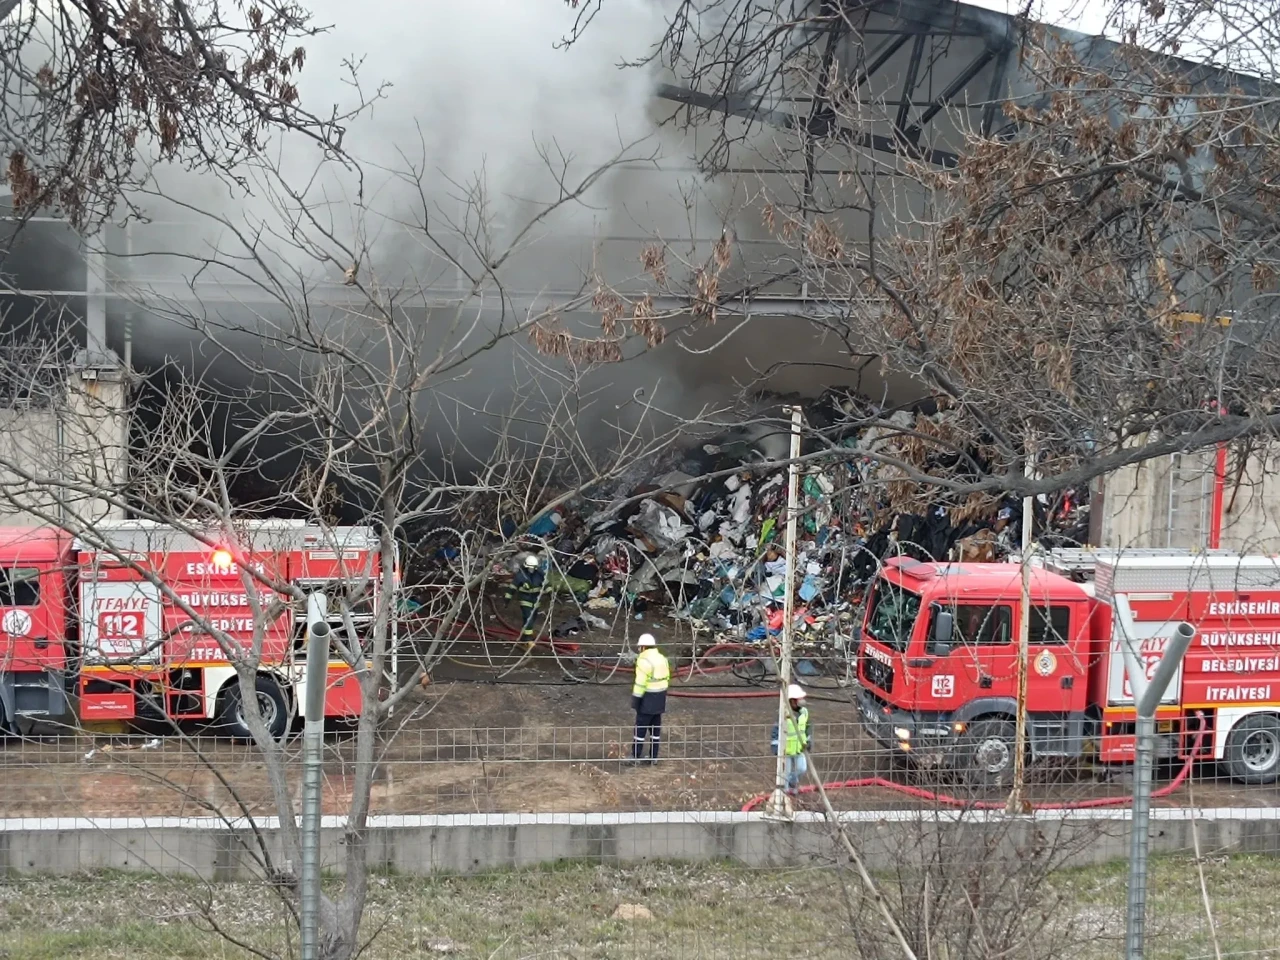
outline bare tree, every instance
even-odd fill
[[[835,865],[845,914],[835,919],[849,941],[848,948],[861,957],[988,957],[994,954],[1039,958],[1066,956],[1099,939],[1102,932],[1065,907],[1067,899],[1057,885],[1064,871],[1089,859],[1089,849],[1107,837],[1107,825],[1085,818],[1052,820],[1008,819],[977,810],[926,808],[900,812],[901,829],[890,836],[855,845],[833,811],[827,826],[837,836]],[[854,861],[861,878],[845,877],[846,861]]]
[[[640,401],[624,410],[602,401],[592,375],[602,360],[618,360],[629,343],[647,349],[642,322],[636,330],[601,330],[588,313],[597,289],[583,278],[580,291],[542,305],[507,288],[508,267],[539,227],[554,222],[637,145],[621,144],[617,157],[589,170],[549,163],[550,200],[526,203],[522,221],[497,227],[482,177],[453,189],[465,213],[447,225],[430,174],[408,161],[395,175],[404,191],[392,244],[373,243],[375,211],[356,205],[352,227],[341,228],[276,168],[256,166],[257,187],[270,202],[250,218],[154,196],[185,212],[193,227],[224,238],[214,250],[180,265],[192,280],[186,298],[137,279],[132,287],[145,328],[180,344],[111,408],[106,430],[99,386],[68,369],[45,393],[45,405],[76,426],[72,467],[65,443],[55,455],[15,419],[8,448],[0,443],[0,499],[9,509],[62,528],[131,565],[234,666],[248,730],[264,765],[273,811],[281,821],[282,858],[255,828],[253,855],[294,916],[302,858],[293,798],[297,759],[251,693],[271,666],[264,658],[275,623],[305,602],[305,588],[268,566],[241,563],[240,575],[253,622],[251,637],[235,636],[156,572],[137,562],[114,524],[126,511],[202,544],[249,543],[245,517],[267,514],[362,524],[376,532],[381,568],[351,571],[332,586],[331,608],[341,614],[336,647],[359,681],[362,702],[351,743],[353,782],[345,816],[342,892],[324,899],[321,912],[323,957],[345,960],[360,953],[371,863],[366,827],[379,760],[401,724],[422,708],[418,682],[468,624],[483,632],[485,586],[522,547],[521,531],[549,509],[581,499],[673,441],[679,426],[654,415]],[[434,529],[465,527],[451,561],[425,575],[404,548],[429,539]],[[433,264],[416,276],[380,269],[390,251],[405,245],[430,253]],[[416,601],[411,653],[395,670],[406,597]],[[438,267],[464,279],[456,295],[443,303],[429,281]],[[257,816],[228,780],[229,802],[217,816]],[[200,276],[216,275],[234,299],[206,302]],[[132,422],[127,466],[123,466],[121,420]],[[38,330],[51,364],[57,340]],[[7,373],[12,380],[24,374],[16,359]],[[406,553],[403,570],[388,560]],[[462,390],[479,377],[479,391]]]
[[[281,132],[296,134],[335,154],[342,150],[343,126],[366,102],[347,109],[325,104],[311,110],[300,101],[298,82],[307,57],[307,41],[324,29],[301,4],[271,0],[244,5],[192,0],[140,3],[123,0],[63,0],[50,4],[13,2],[0,3],[0,69],[4,73],[0,135],[7,147],[5,176],[19,215],[53,207],[78,228],[91,228],[111,215],[128,189],[146,180],[151,163],[160,160],[240,181],[239,165]]]
[[[820,446],[873,426],[897,437],[891,450],[857,454],[879,458],[900,502],[1054,492],[1153,458],[1230,442],[1266,447],[1280,422],[1274,404],[1280,371],[1275,354],[1274,69],[1267,54],[1274,25],[1263,4],[1112,3],[1110,19],[1121,42],[1099,41],[1015,17],[969,72],[1015,63],[1013,78],[959,111],[942,95],[926,109],[872,91],[866,80],[910,37],[893,38],[897,5],[890,2],[679,3],[654,54],[679,83],[662,94],[684,105],[673,119],[700,127],[704,166],[712,173],[767,155],[753,198],[731,213],[726,233],[758,217],[778,244],[767,266],[746,267],[744,247],[709,259],[690,298],[703,317],[785,281],[806,291],[804,317],[828,338],[834,350],[818,367],[852,372],[875,356],[884,371],[909,374],[938,413],[905,428],[881,415],[882,400],[845,405],[843,422],[814,442]],[[952,112],[958,133],[945,143],[931,143],[923,134],[930,117]],[[934,33],[965,13],[944,2],[930,6]],[[784,355],[760,372],[752,387],[796,361]],[[582,4],[578,26],[585,30],[597,5]],[[848,455],[831,447],[808,454],[815,460]]]

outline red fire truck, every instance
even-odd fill
[[[255,565],[248,569],[332,597],[327,618],[336,638],[348,634],[336,597],[347,597],[351,623],[358,633],[371,620],[382,567],[377,535],[367,527],[323,527],[300,522],[267,520],[238,523],[235,543],[210,542],[167,526],[144,521],[119,522],[96,530],[96,540],[112,549],[95,548],[55,528],[0,528],[0,729],[8,729],[16,718],[51,719],[67,715],[75,704],[80,720],[217,720],[231,736],[248,736],[240,688],[228,656],[213,635],[200,630],[187,611],[247,650],[254,639],[255,619],[246,582],[264,599],[271,594],[265,583],[242,575],[241,562]],[[282,737],[304,696],[306,613],[295,604],[263,628],[261,665],[255,691],[271,733]],[[359,715],[361,690],[349,665],[332,648],[325,716],[348,717]]]
[[[1133,761],[1136,712],[1120,643],[1130,637],[1150,678],[1176,625],[1185,620],[1196,628],[1196,636],[1158,711],[1159,752],[1165,757],[1185,757],[1199,741],[1196,759],[1221,761],[1237,781],[1262,785],[1280,779],[1280,558],[1233,555],[1218,551],[1197,555],[1165,551],[1060,553],[1031,568],[1027,686],[1028,735],[1031,758],[1093,754],[1103,764]],[[896,753],[920,764],[952,766],[972,783],[1002,786],[1012,778],[1022,568],[1016,563],[925,563],[899,558],[889,561],[875,581],[862,630],[858,662],[860,711],[873,736]]]

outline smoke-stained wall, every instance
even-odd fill
[[[791,135],[764,124],[732,131],[740,141],[726,173],[710,181],[695,169],[712,129],[685,131],[670,122],[675,107],[654,94],[669,79],[656,65],[638,65],[661,37],[672,0],[610,0],[580,41],[564,47],[575,13],[561,3],[508,0],[479,6],[443,0],[373,0],[357,8],[331,0],[314,0],[316,20],[334,27],[310,43],[300,85],[304,101],[316,112],[350,109],[379,90],[368,109],[349,123],[345,143],[357,166],[327,162],[302,138],[285,136],[243,171],[248,189],[235,189],[215,177],[157,166],[152,186],[132,198],[147,220],[107,232],[112,284],[122,296],[111,304],[109,341],[119,352],[125,327],[132,331],[135,366],[150,372],[170,364],[224,381],[230,393],[255,389],[243,367],[190,330],[193,319],[242,335],[236,349],[262,352],[251,340],[289,315],[252,283],[342,291],[343,271],[354,268],[360,283],[402,291],[428,347],[450,337],[454,319],[447,309],[427,309],[424,300],[465,290],[478,257],[458,236],[460,230],[496,258],[533,213],[558,196],[557,172],[574,182],[621,156],[583,195],[536,224],[498,271],[518,310],[605,283],[633,293],[654,287],[640,269],[640,250],[655,240],[668,243],[671,280],[680,284],[726,228],[736,243],[732,280],[754,282],[787,267],[760,214],[766,201],[795,194],[799,175]],[[731,318],[651,350],[630,343],[631,360],[589,374],[580,389],[591,397],[583,428],[605,444],[643,407],[632,400],[640,393],[664,413],[663,427],[752,388],[816,394],[830,384],[852,385],[893,404],[920,392],[906,376],[885,384],[878,368],[818,335],[803,319],[773,315],[757,305],[750,323]],[[448,406],[502,409],[504,398],[530,386],[545,362],[523,337],[483,354],[432,398]],[[945,47],[931,42],[919,97],[932,96],[982,48],[975,38],[959,38]],[[908,67],[909,43],[866,89],[872,107],[892,98]],[[888,181],[883,228],[921,214],[908,188]],[[313,315],[342,314],[331,293],[310,294],[305,309]],[[588,306],[563,321],[598,331],[598,314]],[[933,120],[943,138],[956,132],[946,112]],[[486,337],[495,322],[490,312],[470,335]],[[454,265],[425,235],[425,226],[460,263]],[[854,216],[846,226],[864,240],[868,227]],[[795,297],[799,285],[784,282],[773,287]],[[354,63],[360,86],[354,86],[343,62]],[[990,66],[974,83],[988,90]]]
[[[458,237],[460,230],[498,257],[522,224],[558,195],[557,173],[574,182],[621,156],[584,195],[538,223],[506,258],[499,273],[505,289],[548,303],[602,283],[631,294],[654,289],[654,280],[640,269],[641,250],[655,241],[668,245],[668,280],[680,286],[727,229],[737,246],[724,289],[787,269],[760,216],[765,202],[794,194],[797,169],[765,173],[779,163],[779,131],[766,125],[745,132],[729,172],[709,181],[695,167],[713,130],[683,130],[671,120],[675,106],[654,96],[659,83],[672,79],[654,65],[631,66],[649,54],[665,28],[666,4],[638,0],[606,3],[583,39],[564,47],[575,13],[559,4],[499,3],[483,11],[457,3],[377,0],[354,17],[348,7],[326,0],[316,5],[318,21],[336,24],[310,47],[300,88],[307,103],[352,106],[362,97],[342,76],[343,59],[356,63],[363,96],[389,83],[365,114],[351,122],[344,142],[361,169],[321,166],[312,145],[287,137],[271,157],[288,185],[307,188],[305,197],[284,197],[262,171],[250,171],[251,195],[237,197],[215,179],[160,170],[154,192],[137,199],[153,221],[113,240],[115,273],[143,301],[151,289],[171,296],[189,280],[238,284],[230,303],[200,302],[223,323],[250,327],[262,319],[242,278],[270,268],[303,284],[336,284],[351,266],[363,282],[452,295],[466,289],[477,258]],[[814,392],[829,384],[861,384],[872,395],[886,396],[878,371],[817,336],[801,319],[771,316],[765,307],[741,330],[721,327],[670,342],[604,374],[615,408],[642,387],[671,412],[687,416],[748,386]],[[138,310],[138,361],[153,364],[191,352],[183,331],[165,330],[164,311]],[[473,382],[509,384],[519,357],[500,349],[478,361]],[[304,201],[319,219],[304,232],[324,236],[314,247],[290,239],[290,220]],[[886,67],[871,96],[884,97],[906,65]],[[844,364],[853,371],[845,377],[827,366],[817,379],[799,366],[805,361]],[[247,263],[240,238],[249,233],[267,237],[254,249],[262,264]],[[424,234],[425,226],[461,264],[452,265]],[[341,248],[367,246],[367,255],[345,263]],[[598,317],[588,308],[565,322],[590,325]],[[794,365],[771,370],[782,344]],[[800,287],[789,280],[770,288],[794,296]],[[912,395],[901,380],[889,400]],[[476,386],[462,387],[474,403]]]
[[[0,409],[0,525],[39,526],[69,515],[91,522],[124,518],[121,503],[93,495],[88,491],[118,490],[124,478],[127,429],[125,385],[118,373],[88,379],[75,372],[59,383],[45,378],[38,396],[27,396]]]

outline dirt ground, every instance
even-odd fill
[[[603,684],[579,684],[551,679],[540,669],[522,672],[495,683],[441,676],[397,717],[397,730],[384,742],[373,793],[374,813],[546,812],[645,809],[734,809],[772,783],[773,762],[768,741],[778,706],[774,697],[741,700],[671,698],[664,721],[661,763],[633,768],[620,763],[632,740],[629,680]],[[185,743],[146,736],[43,735],[0,746],[0,816],[181,815],[234,811],[228,784],[251,810],[271,812],[267,785],[250,746],[207,736]],[[327,737],[325,812],[342,813],[353,786],[351,737],[338,730]],[[871,748],[859,739],[853,708],[847,703],[814,701],[813,712],[822,712],[821,728],[842,739],[830,747],[856,754]],[[697,692],[729,693],[725,686],[700,685]]]
[[[397,715],[395,727],[382,744],[373,790],[373,813],[587,812],[616,810],[739,809],[746,800],[772,787],[775,761],[768,744],[778,705],[769,687],[756,686],[727,672],[675,682],[664,721],[661,762],[635,768],[621,763],[631,744],[630,671],[576,668],[545,653],[520,666],[511,658],[495,669],[477,667],[485,652],[476,643],[445,664]],[[78,732],[39,731],[0,746],[0,816],[238,815],[241,810],[274,813],[263,769],[250,746],[196,733],[191,740]],[[826,781],[881,777],[971,799],[999,799],[967,793],[933,772],[906,770],[861,731],[852,692],[835,677],[806,678],[816,738],[814,762]],[[1076,764],[1064,767],[1045,764],[1032,767],[1032,801],[1055,802],[1128,795],[1128,781]],[[1159,804],[1208,806],[1273,806],[1280,803],[1280,788],[1240,787],[1209,763]],[[335,730],[327,739],[325,813],[344,813],[354,787],[351,736]],[[879,787],[833,791],[833,802],[845,808],[882,809],[929,802]],[[510,657],[510,645],[494,645],[491,654]],[[296,737],[286,747],[295,754],[301,743]],[[590,683],[568,679],[564,667]],[[634,635],[651,624],[629,624]]]

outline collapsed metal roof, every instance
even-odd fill
[[[845,140],[884,157],[909,156],[945,168],[956,165],[966,131],[1008,137],[1016,131],[999,107],[1011,97],[1025,96],[1033,89],[1019,65],[1018,48],[1031,24],[1014,16],[949,0],[821,0],[824,8],[840,3],[852,14],[799,25],[794,47],[820,51],[825,62],[836,65],[845,90],[851,86],[881,111],[855,129],[842,126],[820,75],[810,85],[733,89],[721,83],[714,91],[669,80],[655,90],[660,101],[692,111],[686,116],[696,124],[717,113],[750,127],[803,132],[810,141]],[[159,222],[131,224],[132,271],[99,263],[99,276],[84,268],[82,251],[69,251],[67,227],[51,217],[24,224],[23,247],[40,246],[44,231],[58,256],[9,257],[9,286],[0,285],[0,298],[51,297],[67,300],[87,296],[123,303],[199,303],[235,307],[279,302],[279,298],[249,281],[202,268],[198,279],[148,274],[138,251],[182,243],[183,225]],[[751,303],[726,304],[726,311],[795,316],[822,314],[827,309],[795,290],[778,289],[763,295],[757,290]],[[580,237],[585,256],[605,263],[634,264],[650,236]],[[1196,88],[1240,88],[1247,94],[1261,92],[1262,82],[1201,64],[1176,60]],[[1101,67],[1115,62],[1119,48],[1113,41],[1057,27],[1044,28],[1074,47],[1082,61]],[[568,292],[542,272],[532,271],[538,281],[523,291],[514,285],[510,306],[519,312],[534,310]],[[336,307],[360,297],[335,276],[318,279],[307,292],[312,301]],[[419,298],[421,310],[456,308],[463,292],[443,276]],[[48,262],[75,256],[77,267],[59,270],[61,283],[14,274],[22,263]],[[679,307],[678,297],[656,298],[658,310]],[[644,180],[636,173],[633,190],[619,191],[643,196]],[[717,240],[688,237],[697,246]],[[739,238],[747,244],[767,241]]]
[[[664,83],[658,95],[672,102],[786,130],[802,131],[816,139],[840,139],[887,154],[915,156],[941,167],[954,167],[958,159],[955,125],[945,124],[947,112],[973,113],[971,128],[984,136],[1012,134],[1016,127],[1001,116],[1001,102],[1032,90],[1015,56],[1028,28],[1044,28],[1055,39],[1072,46],[1082,62],[1099,68],[1117,65],[1120,46],[1114,41],[950,0],[824,0],[821,12],[795,30],[805,36],[796,47],[824,48],[825,61],[811,92],[796,95],[780,86],[709,91],[677,83]],[[890,122],[870,131],[838,127],[823,77],[853,77],[839,84],[892,109]],[[1188,84],[1200,90],[1237,88],[1252,97],[1259,94],[1264,84],[1258,78],[1225,71],[1214,66],[1162,55],[1162,61],[1181,71]]]

